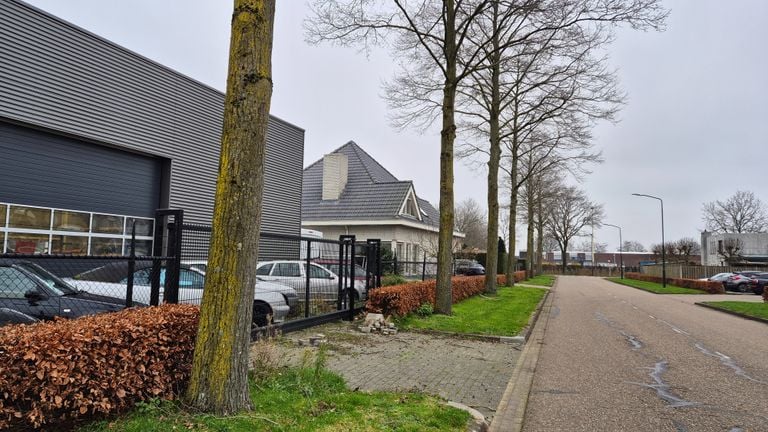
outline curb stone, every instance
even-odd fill
[[[484,415],[475,409],[463,404],[457,402],[449,401],[445,405],[455,408],[468,412],[472,418],[468,421],[467,428],[467,432],[488,432],[489,426],[485,419]]]
[[[549,296],[549,291],[543,300],[541,307],[532,320],[532,326],[526,338],[526,343],[497,409],[490,427],[490,432],[516,432],[521,431],[524,423],[524,417],[538,359],[550,316],[554,295]],[[559,283],[557,278],[551,290],[554,291]],[[532,336],[534,340],[528,340]]]
[[[746,319],[768,324],[768,319],[761,318],[748,315],[744,314],[738,312],[725,309],[712,305],[707,304],[700,302],[699,302],[693,304],[703,307],[725,313]]]

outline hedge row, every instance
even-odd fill
[[[680,287],[700,290],[712,294],[724,294],[725,290],[722,282],[704,281],[693,279],[671,278],[667,278],[667,283]],[[658,283],[662,283],[662,278],[660,277],[630,272],[625,274],[625,278]]]
[[[133,407],[136,402],[153,398],[171,399],[185,386],[189,376],[199,313],[198,307],[187,305],[164,305],[158,307],[131,309],[114,313],[96,315],[73,320],[59,320],[28,325],[11,325],[0,328],[0,429],[8,428],[21,429],[36,428],[46,424],[65,424],[81,419],[89,419],[119,412]]]
[[[435,304],[436,280],[428,280],[408,283],[375,289],[370,291],[366,305],[366,309],[370,312],[399,315],[403,316],[414,311],[425,303]],[[452,278],[452,284],[453,302],[456,303],[484,291],[484,276],[458,276]],[[514,273],[515,283],[525,279],[526,274],[523,270]],[[499,285],[506,285],[506,276],[498,275],[497,280]]]

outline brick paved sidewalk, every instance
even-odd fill
[[[324,334],[328,340],[328,368],[342,375],[350,388],[366,391],[379,390],[414,390],[440,396],[448,400],[462,403],[478,410],[490,421],[508,383],[520,354],[520,346],[516,345],[400,331],[397,335],[363,334],[349,323],[344,322],[324,325],[300,332],[287,334],[286,338],[294,342],[319,333]],[[300,347],[295,343],[283,344],[287,361],[294,364],[300,361],[306,347]]]

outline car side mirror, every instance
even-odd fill
[[[25,292],[24,297],[30,301],[31,302],[33,302],[45,299],[45,297],[40,291],[36,290],[29,290]]]

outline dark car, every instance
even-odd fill
[[[458,275],[465,275],[469,276],[474,275],[484,275],[485,271],[484,267],[476,261],[470,260],[459,259],[454,262],[454,273]]]
[[[38,265],[30,262],[17,262],[9,260],[0,260],[0,307],[12,310],[37,320],[48,320],[57,317],[74,318],[99,313],[117,311],[123,309],[125,301],[112,297],[92,294],[78,290]],[[9,320],[23,318],[16,314],[5,313]]]
[[[750,288],[752,292],[758,295],[762,295],[764,292],[766,284],[768,284],[768,272],[762,272],[764,273],[759,273],[751,277],[749,284]]]
[[[35,318],[12,309],[0,307],[0,327],[9,324],[28,324],[40,321]]]
[[[750,288],[750,278],[755,275],[762,272],[758,271],[742,271],[740,272],[736,272],[731,276],[727,278],[724,282],[725,289],[729,291],[748,292]]]

